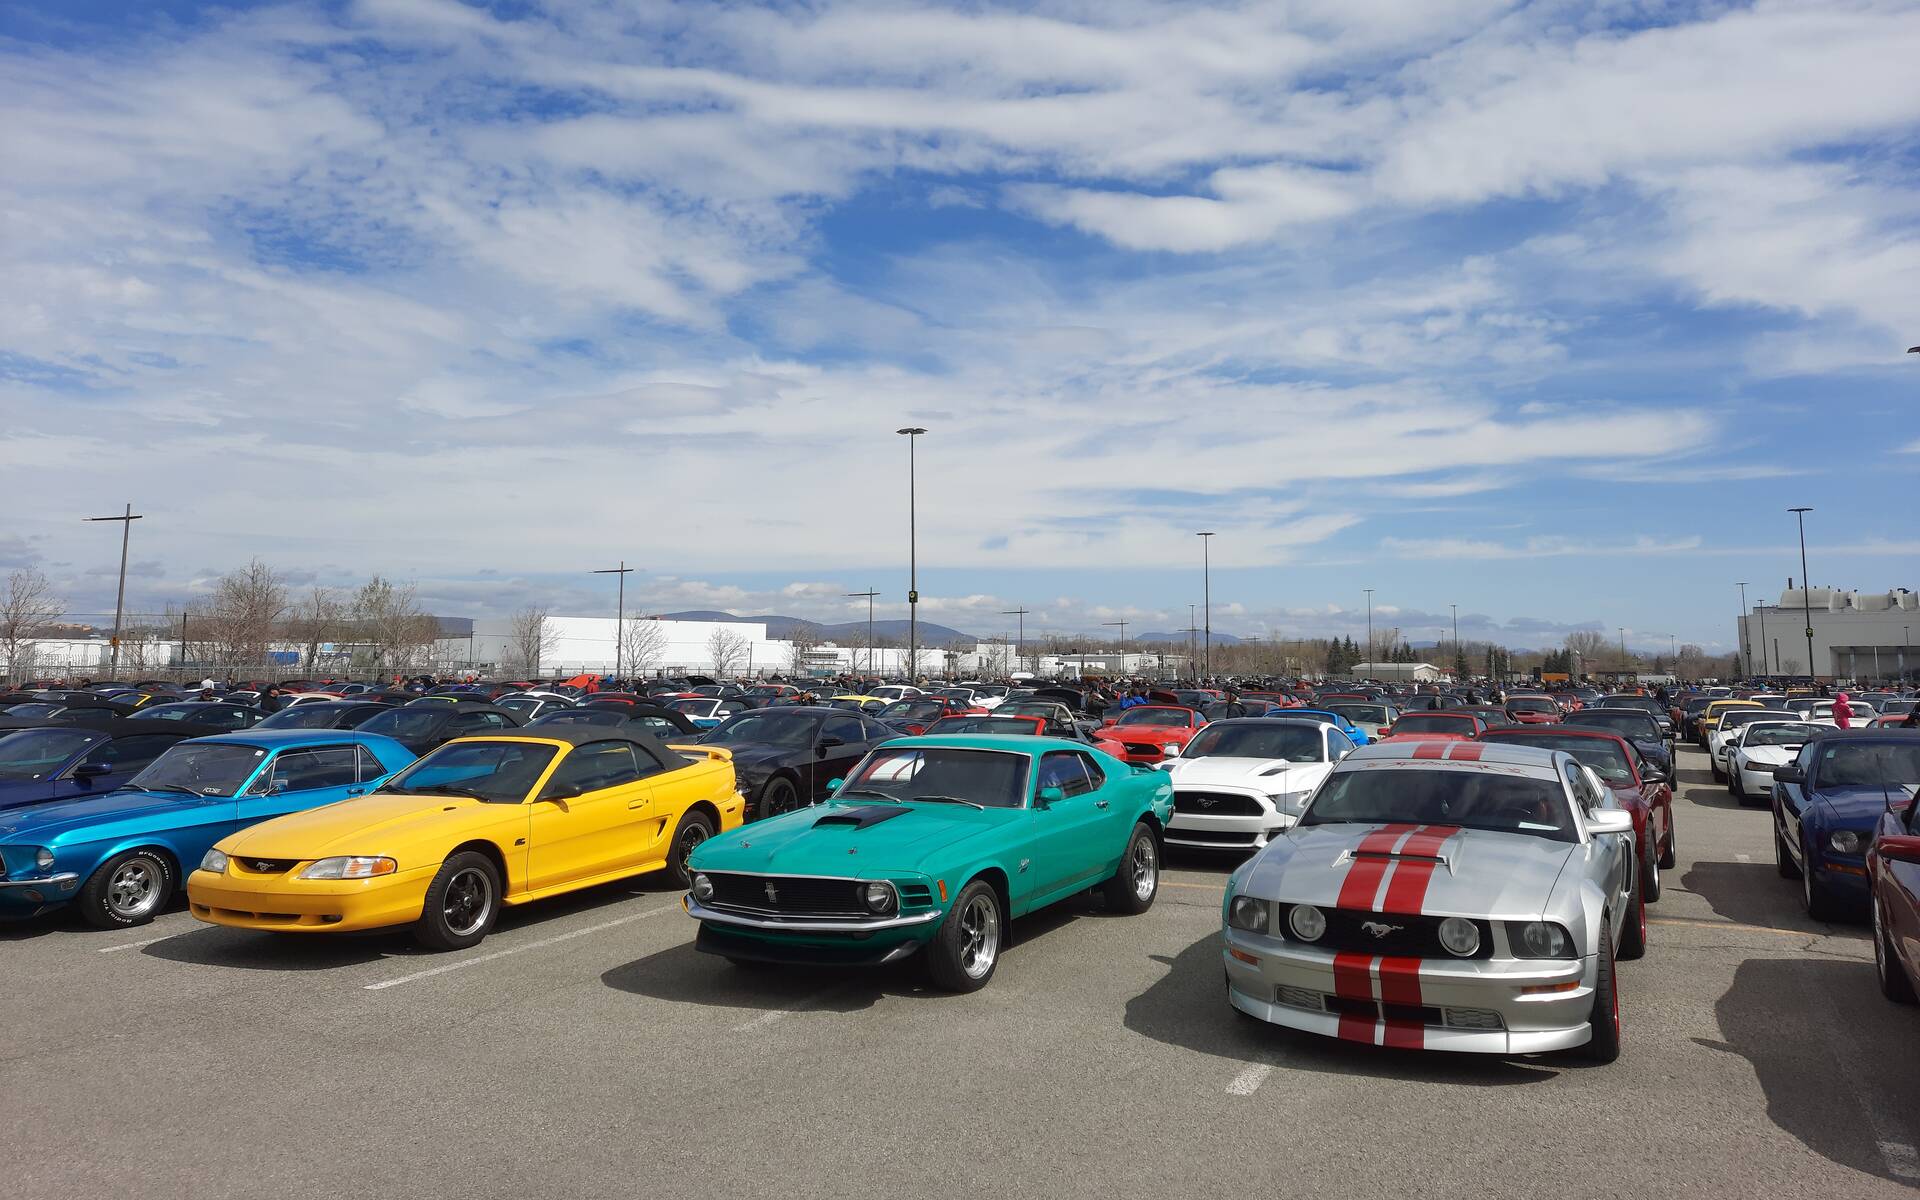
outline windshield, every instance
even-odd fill
[[[991,808],[1024,808],[1028,759],[1025,754],[966,749],[922,747],[882,748],[871,752],[836,795],[836,799],[902,801],[956,799]]]
[[[1578,840],[1562,787],[1555,780],[1500,774],[1482,770],[1410,769],[1338,770],[1317,793],[1302,818],[1300,824],[1373,823],[1437,824],[1531,835],[1566,842]]]
[[[1549,699],[1543,698],[1517,698],[1508,702],[1506,706],[1508,712],[1558,713],[1558,704]]]
[[[6,710],[9,717],[26,718],[42,718],[49,717],[59,712],[63,706],[57,703],[41,702],[30,703],[15,705]]]
[[[1183,727],[1191,724],[1193,715],[1189,710],[1168,708],[1138,707],[1124,711],[1115,724],[1119,726],[1142,726]]]
[[[628,719],[625,713],[602,705],[598,710],[591,708],[563,709],[548,713],[534,720],[530,725],[574,724],[588,724],[604,726],[620,725]]]
[[[1795,747],[1803,745],[1811,736],[1824,731],[1826,727],[1794,722],[1758,723],[1745,733],[1742,745],[1749,749],[1762,746]]]
[[[21,731],[0,737],[0,779],[17,780],[37,780],[52,774],[72,755],[100,738],[101,734],[71,729],[42,729]]]
[[[1326,706],[1327,710],[1346,718],[1351,722],[1373,724],[1377,725],[1390,723],[1391,719],[1386,706],[1374,704],[1350,703],[1333,703]]]
[[[1476,731],[1474,717],[1440,712],[1405,714],[1391,727],[1392,734],[1411,733],[1441,733],[1471,735]]]
[[[534,697],[503,697],[495,702],[498,706],[523,715],[533,711],[544,701]]]
[[[904,700],[894,702],[881,709],[877,716],[884,720],[938,718],[947,711],[945,705],[938,702]]]
[[[1636,736],[1657,740],[1661,739],[1659,727],[1650,715],[1636,711],[1596,709],[1588,709],[1568,716],[1563,723],[1574,726],[1600,728],[1620,733],[1624,736]]]
[[[338,706],[321,703],[292,706],[271,715],[259,722],[255,729],[291,729],[332,728],[342,711]]]
[[[730,718],[699,739],[703,743],[723,745],[757,743],[791,747],[809,747],[813,744],[816,719],[806,714],[784,713],[777,710],[753,710]]]
[[[452,743],[435,750],[400,773],[381,791],[427,795],[464,795],[491,803],[518,804],[527,796],[555,754],[554,747],[529,743],[500,741],[471,741]]]
[[[215,742],[183,742],[171,747],[130,781],[129,787],[138,790],[163,791],[182,791],[201,796],[229,796],[237,794],[267,755],[266,749]]]
[[[1511,743],[1565,751],[1590,768],[1608,784],[1632,784],[1633,772],[1623,747],[1610,739],[1595,737],[1563,736],[1504,736],[1493,734],[1487,740]]]
[[[981,734],[1030,736],[1039,734],[1039,727],[1034,718],[989,716],[956,716],[940,719],[928,730],[929,734]]]
[[[1791,719],[1797,715],[1787,711],[1745,710],[1736,710],[1724,714],[1721,720],[1721,730],[1728,731],[1756,721],[1779,721],[1783,719]]]
[[[1898,744],[1883,742],[1858,742],[1836,739],[1821,749],[1817,770],[1817,787],[1905,787],[1920,784],[1920,741],[1903,741]]]
[[[451,705],[443,707],[436,705],[419,708],[408,706],[381,713],[372,718],[360,728],[365,732],[382,734],[404,740],[433,736],[451,717]]]
[[[672,710],[691,716],[707,717],[718,705],[719,701],[714,699],[672,701],[668,707]]]
[[[1308,724],[1263,721],[1257,724],[1213,724],[1195,735],[1181,756],[1183,760],[1210,756],[1219,757],[1278,759],[1301,763],[1325,762],[1324,739],[1321,729]]]
[[[233,710],[202,702],[184,702],[145,707],[140,712],[141,719],[162,720],[186,720],[198,722],[213,722],[228,716]],[[21,715],[17,710],[13,715]]]
[[[1039,717],[1049,720],[1059,719],[1062,715],[1062,706],[1049,702],[1039,702],[1005,702],[995,711],[997,715],[1015,715]]]

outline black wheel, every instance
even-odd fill
[[[1727,791],[1744,805],[1746,797],[1741,781],[1737,763],[1732,763],[1727,774]]]
[[[1596,1063],[1612,1063],[1619,1057],[1621,1041],[1614,948],[1610,927],[1603,921],[1600,944],[1596,958],[1596,982],[1590,1015],[1591,1039],[1581,1050],[1582,1057]]]
[[[800,804],[797,790],[791,781],[783,778],[774,778],[763,788],[756,807],[757,819],[764,819],[795,810]]]
[[[1910,1005],[1917,1002],[1915,989],[1894,951],[1889,934],[1884,925],[1882,905],[1876,896],[1872,902],[1872,920],[1876,969],[1883,996],[1896,1003]]]
[[[1812,919],[1825,922],[1837,919],[1837,906],[1824,887],[1819,884],[1809,862],[1800,872],[1803,885],[1803,902],[1806,914]]]
[[[429,949],[458,950],[478,944],[492,928],[500,907],[501,880],[495,864],[483,854],[468,851],[449,856],[427,889],[422,915],[413,927],[415,940]]]
[[[1668,818],[1667,831],[1662,851],[1659,857],[1659,865],[1664,869],[1673,869],[1676,865],[1676,851],[1677,835],[1674,828],[1671,810],[1668,811]]]
[[[677,826],[669,849],[666,874],[676,887],[683,888],[690,886],[691,874],[688,863],[693,850],[714,834],[711,819],[701,812],[690,811],[683,815]]]
[[[126,928],[146,924],[165,908],[175,892],[176,873],[170,860],[157,850],[136,849],[116,855],[91,875],[79,894],[78,906],[84,918],[93,926],[104,929]]]
[[[1159,879],[1159,862],[1158,847],[1151,829],[1144,823],[1136,823],[1116,873],[1103,885],[1102,892],[1108,907],[1114,911],[1131,915],[1143,913],[1151,907],[1157,894]]]
[[[1630,901],[1632,907],[1625,922],[1617,951],[1617,958],[1622,961],[1638,960],[1645,955],[1647,932],[1645,905],[1645,892],[1637,882]]]
[[[1717,781],[1724,781],[1725,777],[1719,765],[1719,760],[1717,756],[1709,752],[1709,762],[1711,777]]]
[[[936,986],[951,992],[976,992],[990,980],[997,965],[1006,921],[997,893],[986,881],[976,879],[963,888],[926,951],[929,977]]]
[[[1799,867],[1794,863],[1786,847],[1783,839],[1776,828],[1774,835],[1774,844],[1777,873],[1784,879],[1799,879],[1801,874]]]
[[[1659,902],[1662,892],[1660,855],[1654,852],[1652,844],[1651,824],[1644,839],[1639,861],[1640,879],[1640,892],[1643,903],[1648,904]]]

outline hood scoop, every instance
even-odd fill
[[[866,805],[833,812],[821,817],[814,823],[813,828],[833,826],[845,826],[857,829],[863,829],[906,814],[912,810],[907,807],[894,805]]]

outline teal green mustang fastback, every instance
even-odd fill
[[[1170,776],[1161,771],[1135,766],[1078,742],[1038,737],[944,736],[895,739],[872,749],[825,803],[747,825],[704,842],[692,852],[686,911],[701,922],[696,948],[734,961],[861,965],[894,962],[922,952],[933,983],[951,991],[974,991],[986,984],[994,972],[1010,920],[1090,889],[1099,888],[1111,909],[1144,913],[1158,894],[1160,837],[1173,808]]]

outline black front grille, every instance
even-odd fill
[[[852,880],[804,877],[708,873],[714,889],[708,905],[784,915],[871,916],[859,894],[863,884]]]
[[[1244,831],[1224,831],[1192,828],[1175,825],[1169,827],[1165,835],[1167,840],[1179,842],[1196,842],[1246,848],[1252,848],[1256,834]]]
[[[1385,956],[1451,959],[1460,957],[1445,949],[1438,939],[1438,927],[1445,918],[1440,916],[1406,916],[1374,913],[1361,910],[1321,909],[1327,920],[1327,930],[1317,942],[1305,943],[1331,952],[1349,952]],[[1480,933],[1480,947],[1468,959],[1486,959],[1492,956],[1492,932],[1488,921],[1473,920]],[[1289,940],[1300,941],[1289,925],[1291,906],[1283,906],[1280,916],[1280,928]]]
[[[1199,791],[1177,791],[1174,797],[1174,811],[1213,816],[1260,816],[1263,810],[1259,802],[1251,796],[1236,794]]]
[[[292,870],[300,860],[286,860],[239,857],[234,860],[238,862],[249,872],[259,874],[283,874]]]

